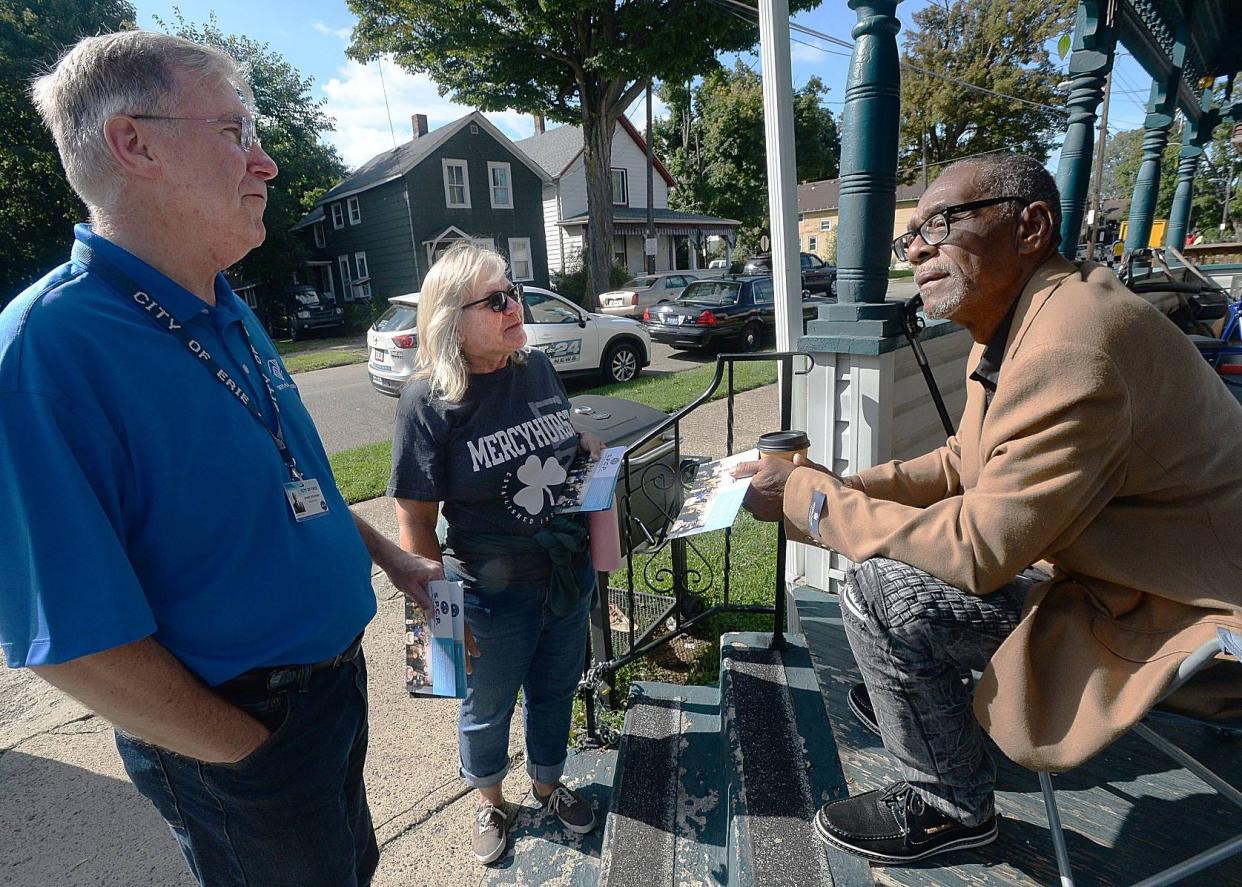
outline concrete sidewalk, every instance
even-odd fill
[[[177,846],[153,808],[128,783],[116,752],[110,725],[25,670],[0,668],[0,795],[4,800],[4,818],[0,833],[0,884],[28,887],[75,887],[100,884],[133,887],[194,887]],[[457,776],[456,725],[458,704],[455,700],[409,699],[404,688],[403,603],[385,576],[377,571],[373,578],[379,612],[367,632],[371,731],[366,782],[382,856],[374,887],[405,887],[412,884],[478,884],[485,873],[469,853],[469,831],[474,802]],[[736,450],[750,447],[758,434],[775,427],[777,410],[775,385],[738,395],[735,425]],[[721,401],[704,407],[683,424],[683,454],[717,456],[724,453],[725,403]],[[515,717],[510,747],[514,765],[505,787],[508,798],[520,801],[529,786],[521,756],[521,718]],[[391,501],[378,499],[354,505],[354,510],[394,540],[398,536]]]

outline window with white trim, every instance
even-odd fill
[[[361,223],[361,216],[359,199],[357,196],[348,198],[347,205],[350,226],[356,225]]]
[[[611,168],[613,195],[613,204],[616,205],[628,206],[629,202],[628,195],[628,177],[627,170],[623,168]]]
[[[332,204],[331,211],[334,230],[338,230],[344,227],[344,214],[342,205],[339,201]]]
[[[356,275],[355,280],[354,294],[357,299],[367,300],[371,299],[371,286],[366,253],[361,251],[354,254]]]
[[[822,232],[827,232],[831,230],[831,219],[827,218],[820,219],[820,226],[819,230]]]
[[[513,281],[533,281],[533,263],[531,253],[531,238],[508,238],[508,244],[510,271]]]
[[[511,165],[506,162],[498,162],[488,161],[487,166],[488,170],[490,199],[492,208],[499,208],[512,209],[514,205],[511,184]]]
[[[817,236],[812,235],[808,237],[808,247],[807,251],[812,253],[817,251],[818,240]]]
[[[326,245],[326,241],[325,234],[322,222],[316,222],[313,226],[314,241],[316,248],[324,248]]]
[[[353,301],[353,293],[351,285],[351,272],[350,257],[347,255],[338,256],[338,269],[342,284],[343,301]]]
[[[442,162],[446,207],[451,208],[471,208],[467,162],[464,160],[457,160],[444,158]]]

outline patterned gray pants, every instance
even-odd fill
[[[985,597],[968,594],[902,562],[875,557],[851,568],[841,597],[847,638],[866,684],[887,751],[897,761],[901,775],[929,805],[969,826],[979,825],[994,814],[995,765],[984,746],[984,736],[971,708],[972,690],[962,677],[983,669],[999,646],[1019,622],[1023,600],[1040,575],[1032,570]]]

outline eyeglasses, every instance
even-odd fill
[[[239,148],[248,153],[254,146],[261,146],[261,142],[256,130],[254,118],[249,115],[243,115],[215,118],[196,118],[172,116],[134,114],[126,116],[141,120],[152,120],[232,124],[238,127],[235,135]]]
[[[524,301],[524,291],[521,283],[514,283],[508,289],[494,291],[483,297],[464,304],[460,307],[464,310],[473,306],[486,303],[491,310],[496,313],[503,313],[507,308],[510,298],[520,306]]]
[[[1030,204],[1030,199],[1017,196],[1002,196],[969,202],[944,208],[927,219],[914,231],[908,231],[892,241],[892,249],[897,259],[904,262],[907,258],[907,251],[917,235],[928,245],[936,245],[945,241],[950,234],[952,216],[971,211],[1010,202],[1021,203],[1024,207]]]

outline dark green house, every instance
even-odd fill
[[[429,133],[425,115],[413,115],[413,139],[374,157],[322,196],[314,208],[293,227],[304,239],[312,254],[301,278],[341,301],[380,299],[418,291],[431,264],[453,243],[466,238],[494,248],[509,259],[511,279],[547,286],[547,263],[541,190],[550,177],[479,112],[474,112]]]

